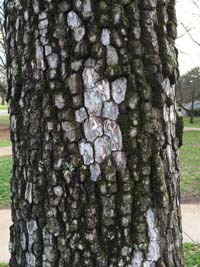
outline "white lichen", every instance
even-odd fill
[[[114,47],[109,45],[108,47],[107,45],[107,64],[110,65],[117,65],[118,63],[119,58],[118,57],[117,51]]]
[[[110,30],[106,28],[105,27],[102,31],[101,38],[101,43],[106,46],[110,45]]]
[[[77,71],[81,68],[82,64],[82,60],[78,60],[71,62],[71,68],[73,71]]]
[[[79,149],[80,153],[83,157],[84,163],[85,165],[89,165],[93,163],[94,161],[94,157],[93,148],[91,144],[86,142],[83,140],[79,145]]]
[[[116,168],[120,171],[124,171],[126,168],[127,163],[127,159],[125,153],[126,152],[120,151],[116,151],[112,153],[112,157],[115,165],[116,165]]]
[[[48,19],[43,19],[45,20],[40,20],[38,26],[38,27],[40,31],[40,34],[41,32],[44,37],[47,32],[48,22],[49,24]]]
[[[76,134],[74,125],[70,122],[65,121],[63,122],[62,123],[62,128],[65,133],[65,135],[69,140],[70,142],[74,142],[76,138]]]
[[[55,105],[58,109],[62,109],[65,105],[65,101],[62,95],[63,94],[59,94],[55,96]]]
[[[36,264],[36,258],[34,254],[30,252],[27,252],[26,255],[26,261],[28,266],[34,267]]]
[[[38,20],[43,20],[47,18],[47,13],[43,11],[43,12],[40,13],[38,17],[40,19]]]
[[[93,89],[94,91],[98,92],[100,96],[102,101],[105,101],[110,99],[110,85],[107,79],[102,79],[104,80],[99,81]]]
[[[45,55],[47,56],[51,54],[52,52],[52,47],[49,45],[45,45]]]
[[[164,79],[164,80],[162,84],[162,87],[167,96],[169,96],[171,87],[169,78],[168,78]]]
[[[127,80],[124,76],[123,78],[120,78],[116,80],[112,83],[112,96],[115,102],[118,104],[122,103],[125,99],[126,92],[127,88]]]
[[[58,65],[59,61],[58,55],[54,53],[48,56],[47,57],[48,64],[50,69],[56,69]]]
[[[172,172],[173,170],[173,156],[172,147],[169,143],[166,148],[166,153],[168,161],[168,163],[169,171]]]
[[[122,150],[122,136],[120,128],[118,124],[114,121],[109,120],[105,120],[104,123],[104,132],[109,138],[110,136],[111,143],[111,147],[112,151],[118,151]]]
[[[92,12],[91,4],[91,0],[84,0],[83,4],[82,11],[83,16],[87,18],[87,17],[91,16]]]
[[[64,192],[62,187],[61,186],[57,186],[55,187],[54,188],[54,192],[57,197],[61,197],[62,196]]]
[[[103,127],[101,119],[94,117],[90,117],[89,120],[88,118],[84,124],[84,132],[85,136],[88,141],[92,142],[98,137],[103,135]]]
[[[132,263],[132,267],[140,267],[142,266],[143,258],[143,253],[141,251],[137,250],[135,251],[134,251]]]
[[[26,185],[25,196],[25,200],[26,200],[31,204],[33,200],[32,192],[33,184],[31,183],[27,183]]]
[[[136,97],[130,97],[128,101],[128,104],[131,110],[132,108],[132,110],[136,109],[136,106],[138,102],[138,98]]]
[[[95,59],[91,57],[90,57],[85,61],[84,66],[90,68],[95,68],[95,67],[97,63]]]
[[[103,118],[107,118],[112,120],[116,120],[118,118],[119,114],[119,109],[117,104],[112,101],[106,101],[105,103],[104,101],[102,114]]]
[[[155,213],[152,208],[149,208],[146,213],[146,219],[148,227],[148,239],[149,237],[148,251],[146,257],[144,257],[144,255],[140,249],[138,248],[135,249],[133,254],[132,267],[150,267],[155,266],[156,263],[160,257],[159,235],[158,232],[156,222]]]
[[[84,103],[90,116],[101,116],[102,106],[103,102],[101,97],[98,91],[88,91],[84,93]]]
[[[169,114],[170,120],[172,123],[176,123],[176,111],[174,105],[171,105],[169,109]]]
[[[72,95],[73,94],[77,94],[78,90],[80,86],[79,87],[81,80],[80,82],[80,78],[79,74],[75,73],[71,75],[68,79],[68,83],[69,89]]]
[[[36,57],[37,69],[43,69],[43,70],[45,69],[44,60],[44,51],[43,47],[38,44],[38,41],[36,44]]]
[[[83,26],[79,26],[81,27],[76,27],[74,30],[74,37],[75,41],[79,42],[80,41],[82,40],[85,34],[85,27]]]
[[[38,14],[40,10],[39,5],[39,1],[37,0],[33,0],[33,4],[31,5],[33,5],[33,9],[36,14]]]
[[[16,19],[15,26],[16,32],[19,28],[20,24],[20,18],[19,17]]]
[[[14,132],[16,131],[16,119],[15,115],[11,115],[10,120],[10,127],[13,133]]]
[[[121,6],[120,5],[116,5],[113,9],[114,16],[113,17],[114,24],[118,24],[120,22],[121,14]]]
[[[74,28],[79,27],[81,25],[81,21],[79,17],[74,11],[70,11],[67,15],[67,18],[68,26],[73,29]]]
[[[84,107],[81,108],[75,111],[75,120],[80,123],[84,121],[86,118],[87,120],[87,113]]]
[[[26,225],[27,225],[27,230],[29,235],[31,235],[38,229],[37,222],[35,220],[32,220],[28,221]]]
[[[169,115],[169,109],[167,105],[168,104],[164,104],[163,109],[163,117],[166,123],[167,122],[170,120]]]
[[[99,164],[95,163],[95,164],[90,165],[90,171],[91,175],[90,177],[91,181],[95,181],[94,182],[98,181],[99,177],[100,179],[101,174],[101,170]]]
[[[94,88],[95,84],[96,84],[99,78],[99,76],[95,69],[93,68],[88,67],[84,68],[82,75],[84,85],[86,90],[89,89],[90,89]]]
[[[94,144],[95,150],[95,158],[96,162],[101,163],[103,162],[105,158],[111,154],[111,143],[110,138],[106,136],[101,136],[103,137],[99,137],[95,140]]]
[[[150,242],[148,248],[147,260],[151,262],[155,262],[159,259],[160,255],[159,238],[158,230],[157,230],[155,214],[153,210],[151,208],[147,210],[146,216],[148,227],[148,235]]]

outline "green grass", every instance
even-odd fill
[[[0,105],[0,110],[7,110],[8,108],[8,106],[6,105]],[[1,267],[1,266],[0,265],[0,267]]]
[[[8,263],[0,263],[0,267],[8,267]]]
[[[7,147],[12,145],[10,140],[0,140],[0,147]]]
[[[180,150],[181,173],[181,190],[183,194],[191,195],[200,195],[200,132],[190,131],[186,131],[184,132],[183,141],[183,145]]]
[[[0,160],[0,207],[2,207],[10,203],[10,196],[9,198],[10,192],[10,181],[11,175],[12,161],[11,157],[1,157]]]
[[[190,118],[188,117],[186,117],[182,120],[184,120],[184,125],[185,127],[200,128],[200,117],[194,117],[194,122],[192,125],[190,122]]]
[[[10,125],[9,120],[9,116],[7,115],[2,115],[4,116],[0,116],[0,147],[6,146],[10,146],[11,144],[9,138],[8,130],[7,132],[6,129],[9,129]]]
[[[184,255],[185,267],[200,267],[200,245],[188,243],[185,243],[184,246]]]
[[[7,115],[3,115],[1,116],[0,117],[0,125],[7,125],[9,128],[9,116]]]

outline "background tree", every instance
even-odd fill
[[[7,89],[6,82],[6,76],[5,72],[2,71],[0,75],[0,90],[1,104],[4,105],[5,105],[6,95],[6,87]]]
[[[3,105],[5,104],[6,94],[6,43],[4,25],[4,16],[3,5],[1,1],[0,4],[0,90],[1,104]]]
[[[194,109],[195,101],[199,100],[200,102],[200,68],[198,67],[196,67],[191,70],[184,75],[181,76],[179,81],[178,99],[178,103],[187,113],[190,117],[190,123],[193,123],[194,117]]]
[[[180,71],[182,75],[189,71],[191,69],[199,65],[198,59],[199,57],[199,46],[200,40],[199,38],[200,34],[198,26],[200,22],[200,12],[199,6],[200,2],[199,0],[195,1],[191,0],[192,1],[184,0],[176,0],[176,7],[178,18],[178,37],[176,42],[179,52],[179,61]]]
[[[64,267],[68,266],[115,267],[126,266],[139,267],[143,266],[176,267],[183,266],[179,184],[179,172],[177,150],[175,98],[175,84],[177,80],[177,64],[174,43],[176,36],[175,1],[117,0],[112,2],[87,0],[79,1],[37,1],[17,1],[7,0],[5,4],[6,10],[6,24],[8,80],[8,100],[10,105],[11,137],[13,144],[12,209],[11,244],[11,267]]]

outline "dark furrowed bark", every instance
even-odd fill
[[[130,1],[97,1],[91,0],[77,1],[5,1],[8,53],[8,99],[10,108],[11,134],[13,145],[12,207],[11,250],[10,266],[14,267],[110,266],[154,267],[183,266],[179,185],[178,142],[176,134],[175,87],[178,74],[174,42],[176,35],[176,21],[173,1],[152,0]]]

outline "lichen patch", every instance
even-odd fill
[[[73,29],[80,26],[81,25],[81,21],[79,17],[74,11],[70,11],[67,15],[67,18],[68,26]]]

